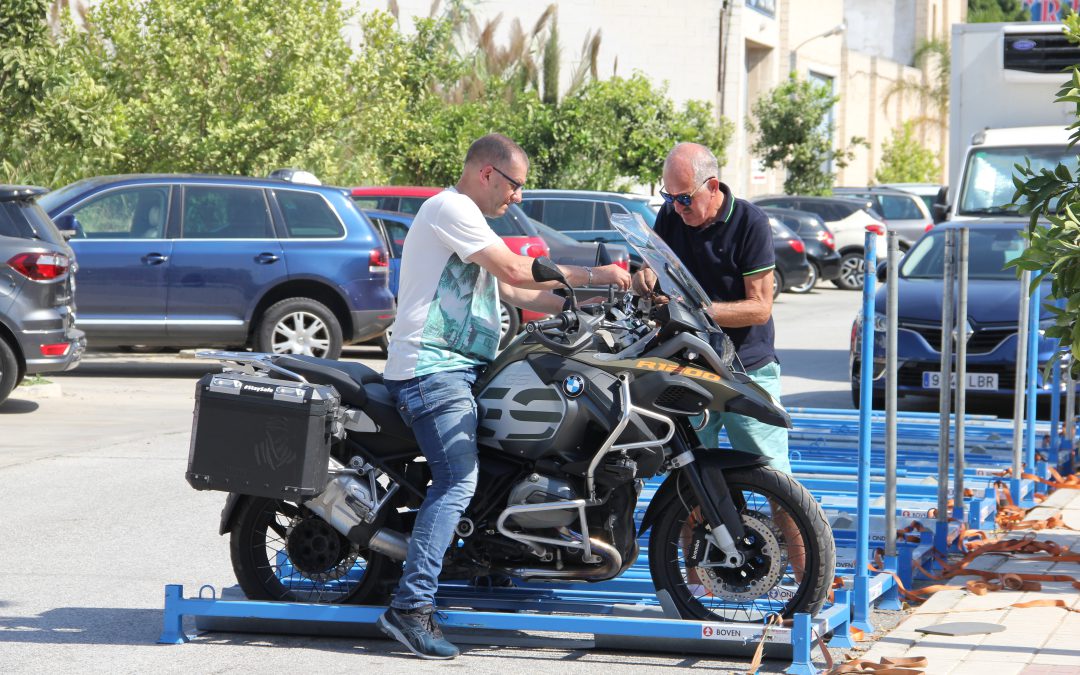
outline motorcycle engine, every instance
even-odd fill
[[[579,495],[569,480],[533,473],[512,488],[508,500],[508,507],[552,503],[578,499]],[[565,527],[578,522],[578,511],[575,506],[564,509],[555,509],[517,513],[507,519],[524,528],[533,529]]]

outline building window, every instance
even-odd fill
[[[776,9],[776,0],[746,0],[746,6],[770,17],[775,17]]]

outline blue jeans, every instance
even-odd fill
[[[767,424],[750,417],[734,413],[713,413],[709,422],[697,435],[706,448],[718,447],[718,438],[721,428],[725,428],[732,448],[738,450],[766,456],[770,467],[787,474],[792,474],[789,458],[788,429]],[[774,362],[746,373],[753,381],[771,394],[779,401],[781,393],[780,382],[780,365]]]
[[[452,540],[456,526],[474,494],[478,477],[477,406],[471,390],[479,371],[471,369],[435,373],[407,380],[386,380],[385,385],[392,396],[403,419],[412,429],[432,475],[432,480],[416,518],[412,532],[403,573],[391,603],[393,607],[405,610],[433,604],[445,553]]]

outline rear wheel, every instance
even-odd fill
[[[14,351],[4,338],[0,338],[0,403],[6,400],[21,379],[19,375],[19,364]]]
[[[517,334],[520,328],[520,315],[517,309],[501,301],[499,309],[500,329],[500,348],[505,348]]]
[[[395,563],[386,557],[363,548],[350,541],[308,510],[286,501],[250,497],[240,507],[230,540],[231,559],[237,580],[248,599],[322,603],[370,603],[379,600],[386,585],[382,582]]]
[[[255,350],[260,352],[284,354],[301,354],[330,359],[340,357],[343,341],[341,325],[334,313],[323,304],[313,299],[300,297],[282,300],[269,307],[260,320],[255,332]]]
[[[736,568],[720,566],[720,552],[708,541],[699,503],[682,472],[675,476],[679,495],[659,517],[649,538],[649,565],[656,588],[667,591],[683,619],[761,622],[773,613],[787,618],[798,612],[817,613],[823,606],[833,578],[835,563],[835,545],[823,511],[807,490],[789,476],[768,467],[733,469],[724,473],[743,522],[750,545],[744,565]],[[704,466],[705,479],[719,468]]]
[[[861,251],[852,251],[843,254],[841,259],[840,268],[840,273],[837,279],[833,280],[834,285],[845,290],[860,290],[863,286],[865,270],[865,260]]]
[[[816,285],[820,275],[819,271],[815,263],[809,261],[809,275],[807,279],[803,284],[791,287],[789,290],[795,293],[802,294],[810,292]]]
[[[779,270],[774,268],[774,278],[773,299],[775,300],[783,290],[784,286],[784,279],[783,275]]]

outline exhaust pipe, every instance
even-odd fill
[[[393,559],[403,561],[407,558],[407,553],[410,540],[404,534],[388,528],[380,528],[371,538],[367,543],[368,548],[376,552],[385,555]]]
[[[622,565],[622,557],[614,546],[594,538],[589,538],[592,552],[603,558],[603,562],[597,566],[568,566],[561,569],[542,567],[503,568],[505,573],[526,579],[571,579],[585,581],[605,581],[613,578],[620,572]]]

